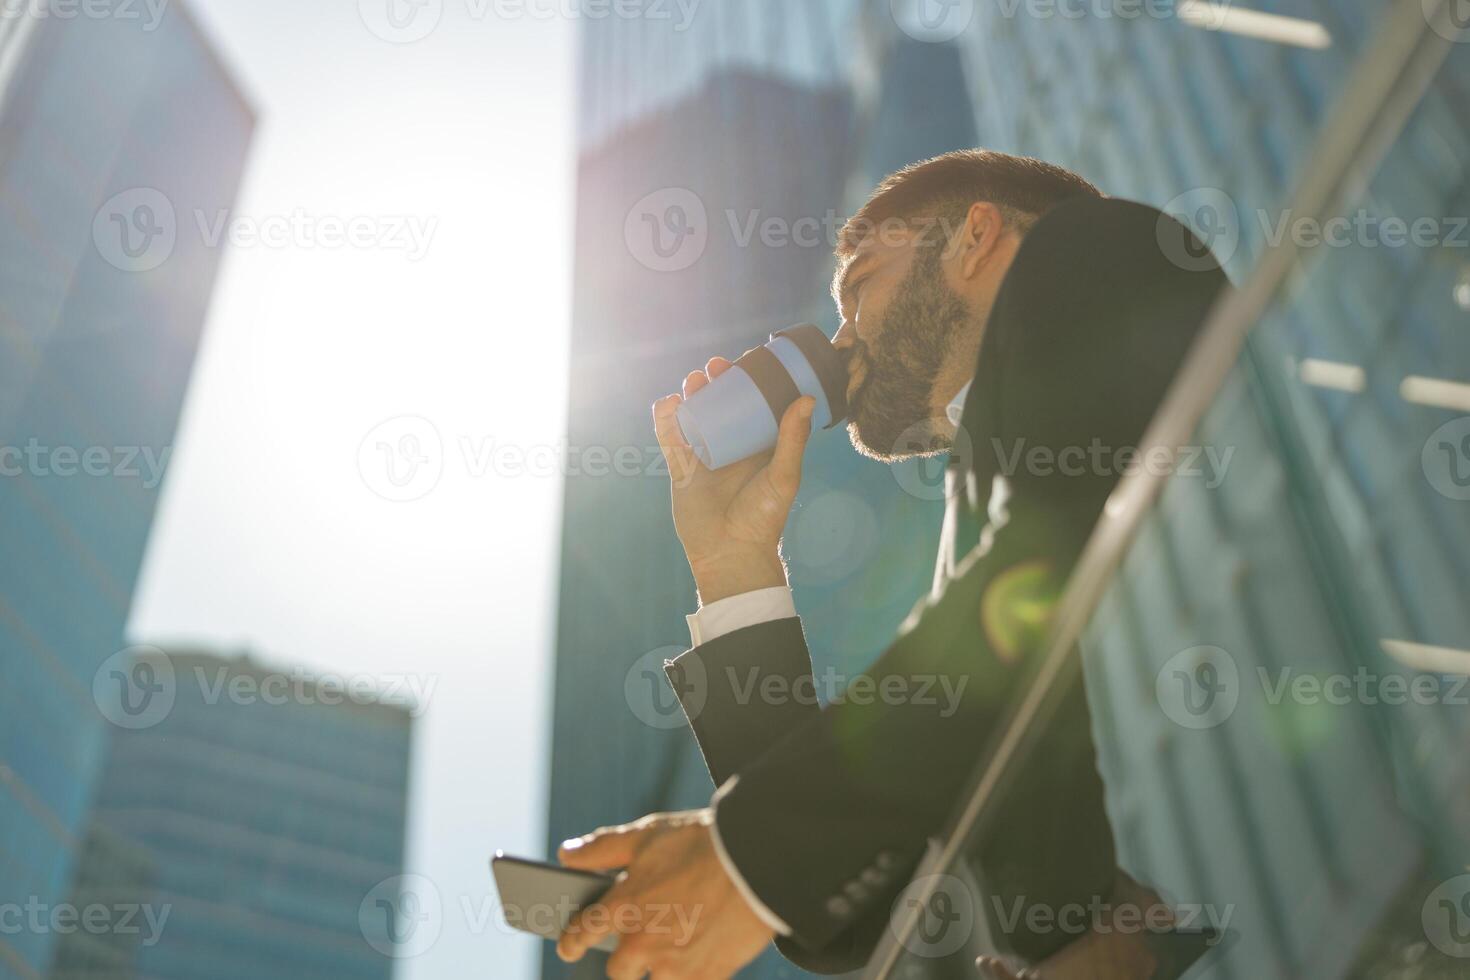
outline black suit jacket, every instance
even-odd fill
[[[1021,688],[1046,633],[1046,611],[1054,604],[1118,474],[1116,450],[1136,446],[1225,279],[1217,267],[1198,270],[1200,247],[1181,226],[1146,205],[1087,197],[1060,204],[1038,221],[1018,250],[987,325],[962,425],[971,449],[952,453],[952,474],[963,490],[951,497],[947,530],[982,519],[997,481],[1009,490],[1003,511],[917,606],[862,682],[875,695],[818,708],[808,698],[762,697],[763,684],[778,693],[810,684],[812,665],[799,619],[784,619],[739,630],[691,650],[667,666],[716,785],[739,776],[717,804],[717,824],[725,847],[753,891],[792,927],[794,935],[779,945],[794,962],[816,972],[843,972],[865,963],[929,838],[940,833],[965,791],[980,753]],[[1046,730],[1041,751],[1007,795],[1001,816],[970,858],[992,898],[1051,907],[1110,895],[1116,866],[1081,684]],[[999,945],[1036,961],[1075,937],[1025,931],[1024,916]],[[956,710],[919,695],[921,686],[941,677],[964,689]]]

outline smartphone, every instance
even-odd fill
[[[548,863],[508,856],[498,850],[490,862],[506,923],[510,926],[553,941],[558,939],[576,912],[600,898],[614,883],[615,875],[566,868]],[[616,948],[619,936],[614,932],[592,948],[610,952]]]

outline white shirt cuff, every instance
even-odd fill
[[[755,590],[722,599],[701,607],[696,613],[686,616],[691,638],[691,645],[696,647],[743,628],[774,620],[795,617],[796,613],[791,590],[786,585]]]
[[[715,812],[715,818],[710,825],[710,834],[716,854],[726,873],[741,896],[759,919],[779,936],[788,937],[792,935],[791,928],[756,896],[732,860],[723,843],[718,826],[718,804],[720,799],[736,785],[739,776],[732,776],[715,792],[710,805]]]

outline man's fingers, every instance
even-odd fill
[[[709,383],[709,377],[702,371],[695,370],[689,373],[684,380],[682,387],[682,393],[685,399]]]
[[[612,980],[641,980],[650,971],[652,950],[646,937],[638,933],[621,936],[616,950],[609,959],[606,968],[606,976]]]
[[[1014,975],[1007,969],[999,958],[985,956],[981,956],[976,959],[975,964],[982,980],[1015,980]]]
[[[789,497],[794,497],[799,487],[801,477],[802,457],[810,436],[815,400],[812,396],[804,396],[789,406],[784,414],[779,427],[777,445],[768,467],[771,480],[777,491]]]
[[[733,365],[731,361],[720,356],[708,360],[704,371],[693,371],[688,374],[681,385],[681,395],[670,395],[654,405],[655,427],[663,454],[676,484],[681,484],[694,470],[698,463],[698,458],[688,446],[678,425],[675,413],[680,402],[697,392]]]
[[[571,919],[558,941],[556,949],[558,956],[568,962],[576,962],[590,949],[602,942],[606,937],[615,933],[618,916],[617,910],[623,906],[633,890],[627,875],[621,875],[611,888],[595,902],[579,910]]]
[[[655,433],[662,453],[670,471],[671,478],[675,484],[683,484],[699,464],[697,457],[687,443],[677,420],[677,409],[682,400],[680,395],[668,395],[654,403],[653,410]]]
[[[559,939],[556,948],[557,955],[566,962],[577,962],[590,949],[614,932],[615,910],[621,902],[623,884],[619,883],[598,901],[582,909],[574,915]]]
[[[592,904],[580,910],[572,918],[557,943],[556,950],[559,957],[568,962],[575,962],[610,936],[617,936],[616,951],[609,963],[609,977],[629,977],[639,980],[650,969],[649,964],[658,947],[654,938],[639,932],[643,923],[638,889],[627,875],[622,875],[609,891]],[[620,972],[611,972],[616,963]]]
[[[564,866],[585,870],[606,871],[624,868],[631,864],[646,835],[650,832],[651,828],[630,824],[600,829],[582,837],[564,841],[559,851],[559,859]]]
[[[558,940],[556,947],[556,952],[559,958],[568,963],[579,961],[593,944],[601,940],[590,937],[589,926],[594,923],[601,924],[602,919],[582,918],[589,910],[585,909],[574,917]],[[610,916],[606,919],[610,924]]]

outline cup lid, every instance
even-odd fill
[[[772,333],[770,338],[785,337],[792,341],[806,358],[814,370],[825,394],[830,413],[830,420],[826,428],[832,428],[846,419],[848,409],[846,394],[848,380],[845,355],[834,347],[823,331],[814,324],[804,323]]]

